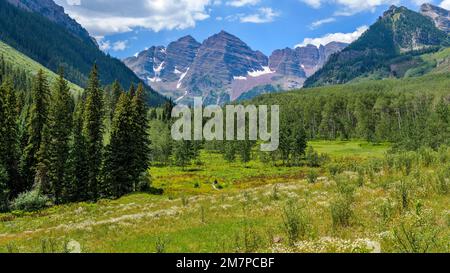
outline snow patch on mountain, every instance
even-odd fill
[[[262,66],[263,70],[251,71],[248,72],[248,75],[251,77],[259,77],[268,74],[272,74],[276,72],[274,71],[273,71],[267,66]]]
[[[182,86],[182,82],[185,77],[189,71],[190,68],[187,68],[186,72],[181,75],[179,80],[177,84],[177,89],[180,89]]]

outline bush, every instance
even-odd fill
[[[294,200],[289,200],[286,205],[283,212],[283,216],[284,228],[286,233],[288,237],[289,243],[292,247],[298,239],[306,237],[310,231],[310,220],[304,212],[298,206]]]
[[[351,207],[352,203],[351,199],[345,196],[341,196],[332,202],[330,207],[331,209],[331,213],[333,225],[335,228],[340,227],[346,227],[350,226],[350,222],[353,215],[353,212]]]
[[[306,152],[306,160],[309,167],[319,167],[321,162],[320,163],[320,158],[318,154],[313,148],[314,147],[309,146]]]
[[[151,182],[152,182],[150,174],[147,172],[143,172],[140,176],[137,185],[136,190],[140,192],[149,192],[151,188]]]
[[[19,195],[11,204],[11,208],[14,210],[24,211],[28,212],[32,212],[41,210],[49,206],[50,200],[47,196],[40,194],[38,190],[31,190],[33,191],[26,192]]]
[[[310,169],[307,175],[307,179],[310,184],[315,184],[317,181],[319,175],[317,171],[313,169]]]
[[[430,213],[418,211],[420,212],[410,213],[406,215],[401,220],[398,227],[393,229],[395,250],[399,252],[408,253],[422,253],[433,252],[440,248],[440,244],[439,235],[440,231],[437,227],[432,215]],[[444,239],[444,245],[446,242]]]

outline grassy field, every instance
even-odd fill
[[[47,76],[51,84],[58,78],[58,75],[53,72],[40,64],[2,42],[0,40],[0,54],[4,57],[6,62],[11,63],[15,65],[19,68],[24,69],[28,75],[35,75],[39,70],[43,70]],[[69,86],[72,92],[79,94],[84,90],[80,87],[72,83],[69,83]]]
[[[447,173],[450,149],[434,152],[426,150],[420,152],[395,155],[385,155],[389,145],[373,145],[363,142],[311,142],[318,152],[329,154],[330,160],[320,168],[298,167],[280,167],[262,163],[256,160],[246,165],[225,162],[218,153],[202,152],[201,161],[185,169],[174,167],[152,167],[153,187],[164,188],[164,195],[135,194],[113,201],[101,201],[95,204],[83,203],[53,207],[37,213],[29,214],[18,212],[0,215],[0,252],[62,252],[80,248],[84,252],[446,252],[450,251],[450,202]]]

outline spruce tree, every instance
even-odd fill
[[[131,101],[132,115],[132,136],[130,140],[133,156],[132,166],[134,183],[138,183],[139,178],[141,174],[147,171],[149,167],[150,149],[149,127],[148,114],[148,109],[145,100],[144,86],[140,83],[136,92]]]
[[[86,103],[84,113],[84,126],[83,130],[86,141],[87,154],[88,176],[88,190],[91,201],[96,201],[99,196],[99,183],[102,160],[103,140],[103,121],[104,117],[103,104],[103,96],[98,76],[97,65],[94,65],[89,78],[88,86],[85,92],[87,93]]]
[[[114,82],[112,86],[111,103],[110,109],[111,107],[111,116],[113,116],[114,111],[115,113],[115,108],[123,91],[122,87],[121,87],[119,82],[117,80],[115,81]]]
[[[61,203],[66,201],[64,189],[69,182],[68,165],[70,147],[69,145],[72,127],[73,100],[70,94],[70,91],[62,71],[53,89],[53,99],[49,111],[48,124],[49,142],[45,144],[49,147],[47,152],[49,167],[48,165],[49,192],[54,198],[56,203]]]
[[[84,102],[81,97],[76,106],[73,117],[73,126],[72,130],[73,138],[73,145],[70,154],[70,169],[71,173],[70,178],[71,178],[70,182],[66,187],[68,199],[71,201],[89,201],[88,181],[89,175],[87,158],[88,160],[86,141],[83,131]]]
[[[0,145],[2,146],[0,149],[0,162],[4,163],[5,170],[9,179],[7,185],[13,196],[16,196],[21,185],[21,179],[19,173],[19,155],[18,151],[19,147],[18,136],[17,111],[17,104],[15,91],[11,79],[7,78],[0,87],[0,100],[2,100],[0,107],[2,113],[0,113],[3,117],[0,123],[2,128],[0,128]]]
[[[43,131],[47,121],[49,94],[49,89],[46,77],[43,71],[41,69],[35,78],[32,91],[32,104],[29,110],[27,125],[27,139],[26,146],[24,150],[21,165],[21,170],[24,180],[24,184],[19,188],[19,192],[31,189],[34,183],[34,179],[36,174],[37,159],[37,155],[41,145]]]
[[[133,125],[133,111],[130,99],[128,95],[124,93],[120,96],[114,115],[112,126],[111,140],[106,150],[104,172],[104,177],[102,187],[102,195],[105,197],[118,198],[128,193],[132,192],[135,181],[134,172],[135,172],[134,167],[136,156],[132,146],[134,134]]]
[[[8,186],[8,183],[9,179],[7,171],[2,162],[0,162],[0,212],[4,212],[8,211],[8,207],[10,190]]]

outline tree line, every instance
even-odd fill
[[[26,199],[27,195],[50,197],[52,202],[56,204],[81,201],[95,201],[101,198],[117,198],[134,191],[141,190],[149,185],[148,168],[149,146],[147,108],[144,87],[141,83],[136,89],[132,84],[129,91],[125,92],[116,81],[113,85],[111,94],[107,96],[100,85],[97,66],[95,64],[90,74],[88,85],[81,97],[75,97],[71,94],[62,69],[57,81],[50,86],[44,71],[39,71],[33,81],[28,103],[19,103],[17,90],[10,73],[3,74],[0,90],[0,173],[0,201],[2,210],[7,210],[10,203],[16,198]],[[109,128],[109,135],[104,130]]]

